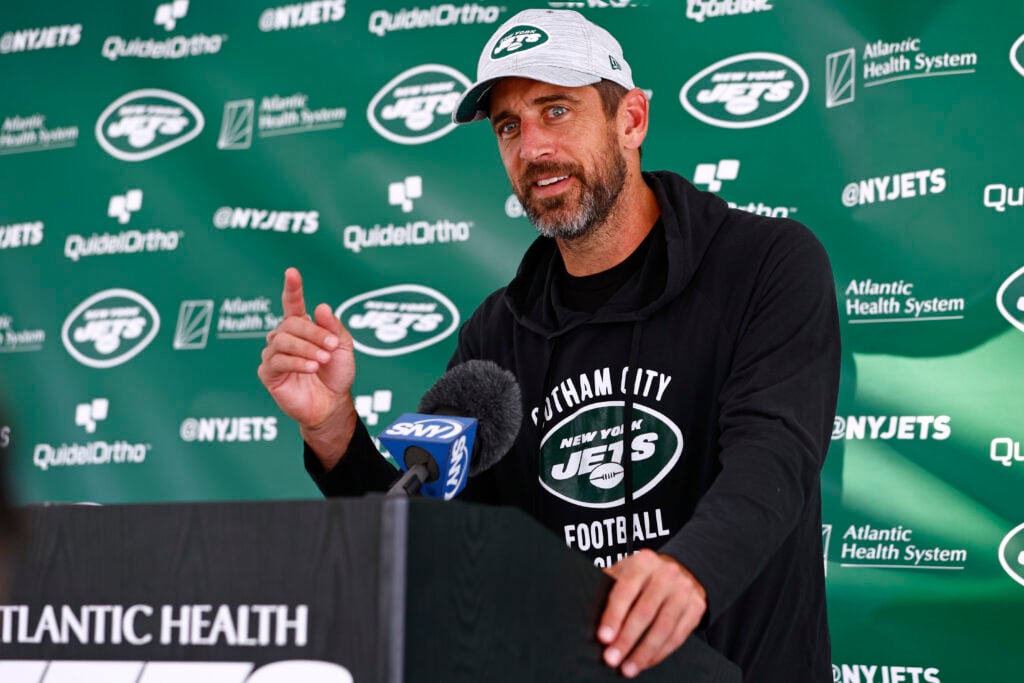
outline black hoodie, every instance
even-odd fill
[[[489,359],[514,372],[522,389],[525,417],[515,445],[504,459],[468,484],[461,498],[520,506],[603,568],[638,548],[652,548],[676,558],[695,575],[707,591],[708,609],[700,630],[711,645],[742,667],[746,682],[831,681],[830,647],[825,608],[819,475],[831,437],[840,366],[839,327],[833,277],[825,251],[813,234],[797,222],[732,210],[715,195],[699,191],[677,174],[659,172],[643,174],[658,200],[662,218],[638,272],[594,314],[564,308],[557,283],[562,266],[555,241],[539,237],[527,251],[511,284],[487,297],[463,327],[450,366],[471,359]],[[307,467],[325,495],[336,495],[385,488],[395,476],[361,427],[348,452],[335,469],[325,474],[307,451]]]

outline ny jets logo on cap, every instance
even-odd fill
[[[491,52],[491,58],[497,60],[538,46],[548,41],[548,35],[541,29],[527,25],[519,25],[510,29],[497,40]]]

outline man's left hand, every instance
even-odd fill
[[[706,593],[703,587],[685,567],[672,557],[645,548],[604,570],[617,581],[611,591],[598,630],[598,640],[605,645],[604,660],[609,666],[620,667],[624,677],[633,678],[643,670],[656,665],[680,646],[698,625],[706,610]]]

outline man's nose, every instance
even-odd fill
[[[554,137],[551,131],[539,124],[523,120],[520,125],[520,158],[525,161],[537,161],[554,152]]]

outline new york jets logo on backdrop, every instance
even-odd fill
[[[201,110],[189,100],[179,94],[159,89],[144,89],[130,92],[118,98],[101,113],[96,124],[95,133],[100,146],[109,154],[120,160],[134,162],[152,158],[185,144],[199,135],[204,128],[205,120]]]
[[[541,29],[526,25],[520,25],[510,29],[497,40],[491,52],[491,59],[497,60],[541,45],[548,41],[548,35]]]
[[[347,300],[336,309],[335,314],[351,332],[355,349],[363,353],[379,357],[389,357],[411,353],[440,342],[457,330],[460,318],[458,310],[448,297],[431,288],[415,284],[402,284],[371,291]]]
[[[410,145],[424,144],[443,136],[455,128],[451,116],[461,96],[471,84],[468,78],[457,70],[447,66],[435,64],[424,64],[404,71],[387,83],[371,100],[367,108],[367,119],[376,132],[386,139],[399,144]]]
[[[1000,287],[996,295],[998,309],[1007,321],[1019,330],[1024,332],[1024,266],[1012,274]]]
[[[631,444],[626,448],[622,401],[607,401],[584,407],[560,422],[549,431],[542,442],[540,484],[557,497],[579,506],[591,508],[607,508],[621,504],[624,499],[624,460],[628,453],[632,463],[634,498],[639,498],[656,486],[675,466],[683,452],[683,437],[677,426],[661,413],[639,404],[633,404]]]
[[[160,318],[156,309],[150,301],[135,291],[123,289],[108,289],[92,295],[77,306],[67,317],[62,328],[62,340],[69,354],[84,365],[96,368],[111,368],[126,362],[144,350],[154,338],[159,330]]]
[[[808,91],[808,78],[801,65],[782,55],[764,52],[753,52],[733,56],[710,65],[692,77],[680,90],[680,101],[685,110],[697,119],[714,126],[737,129],[763,126],[784,118],[797,109],[806,98]]]

